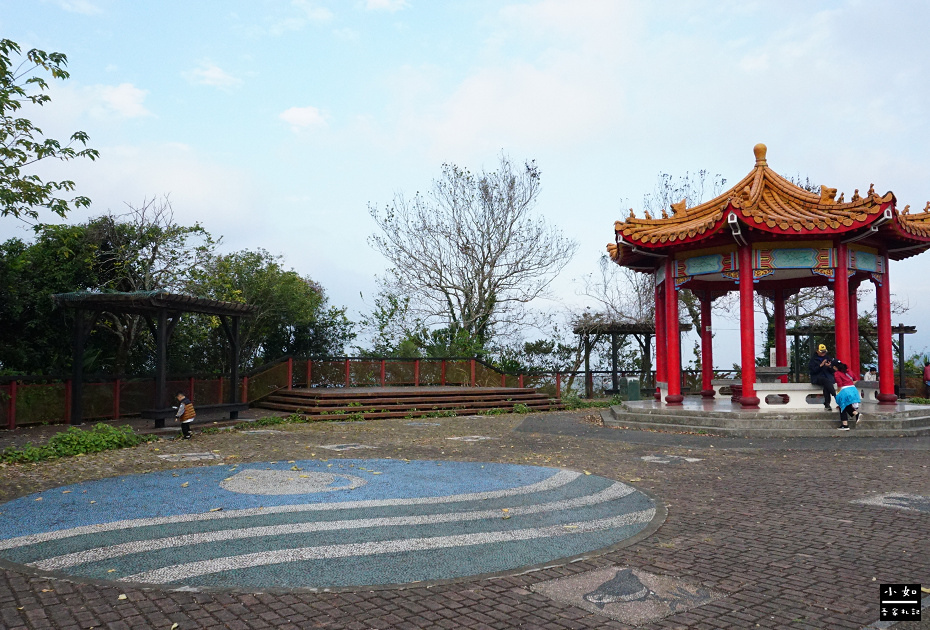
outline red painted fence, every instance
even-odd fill
[[[251,403],[280,389],[298,387],[455,386],[532,387],[558,398],[562,392],[562,374],[506,374],[476,359],[390,359],[362,358],[300,359],[288,357],[243,374],[240,385],[240,401]],[[66,423],[70,409],[71,381],[32,376],[4,377],[0,389],[0,428],[49,423]],[[143,409],[151,407],[154,394],[154,378],[122,378],[85,380],[83,398],[84,420],[112,419],[139,415]],[[184,391],[195,403],[207,405],[228,402],[228,377],[217,376],[169,378],[167,392]]]

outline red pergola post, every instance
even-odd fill
[[[666,366],[667,361],[666,352],[665,307],[664,295],[662,289],[662,285],[657,283],[655,289],[655,299],[656,305],[655,309],[656,351],[656,382],[665,382],[667,377]],[[655,396],[656,400],[660,400],[660,393],[657,386]]]
[[[858,282],[850,285],[849,300],[849,319],[850,341],[850,370],[856,378],[861,378],[860,353],[858,318],[858,301],[857,296]]]
[[[667,369],[666,367],[668,393],[666,397],[666,404],[673,406],[680,406],[684,398],[681,394],[680,326],[679,324],[677,287],[675,285],[675,260],[669,256],[665,260],[665,278],[664,293],[665,301],[666,347]]]
[[[754,295],[752,257],[752,251],[750,243],[739,247],[738,251],[739,271],[741,354],[742,395],[740,401],[743,408],[758,408],[760,400],[755,394],[754,384],[756,379],[754,337]]]
[[[306,387],[309,388],[311,387],[312,377],[312,359],[308,359],[306,369]]]
[[[849,321],[849,288],[847,247],[846,243],[838,242],[836,246],[837,259],[835,271],[834,287],[834,304],[836,340],[836,347],[833,355],[847,364],[851,359]]]
[[[890,296],[889,260],[886,252],[882,251],[881,256],[883,263],[883,272],[880,281],[876,281],[877,304],[878,346],[879,393],[877,397],[881,404],[894,404],[898,398],[894,393],[894,369],[891,343],[892,343]]]
[[[787,342],[786,327],[786,314],[785,293],[783,289],[776,289],[774,292],[774,324],[776,359],[775,364],[779,367],[788,367],[788,362]],[[785,375],[780,377],[783,383],[788,383],[788,377]]]
[[[705,291],[701,298],[701,356],[702,378],[702,389],[701,394],[703,398],[712,398],[716,395],[712,384],[713,376],[713,340],[711,319],[712,317],[712,301],[710,291]]]

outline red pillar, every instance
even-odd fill
[[[671,256],[665,259],[665,280],[664,284],[666,339],[666,371],[668,387],[667,405],[680,406],[684,398],[681,394],[681,367],[680,344],[680,333],[677,289],[675,285],[675,268],[676,262]]]
[[[894,393],[894,371],[892,351],[892,342],[890,296],[889,260],[886,252],[881,252],[884,268],[880,284],[876,287],[877,299],[878,349],[879,391],[877,397],[881,404],[894,404],[898,397]]]
[[[702,377],[702,388],[701,395],[705,398],[712,398],[716,395],[712,384],[713,374],[713,339],[711,323],[712,311],[712,303],[710,291],[705,291],[701,299],[701,355]]]
[[[837,243],[836,247],[837,259],[834,284],[834,304],[836,339],[836,345],[834,356],[847,364],[851,359],[849,321],[849,289],[847,247],[845,243]]]
[[[774,314],[776,362],[774,363],[779,367],[788,367],[788,358],[786,328],[786,320],[785,297],[784,290],[777,288],[774,292]],[[788,379],[787,375],[780,377],[783,383],[787,383]]]
[[[850,286],[849,299],[849,319],[850,341],[850,370],[856,378],[861,378],[862,374],[860,365],[858,317],[858,303],[857,296],[858,282]]]
[[[655,300],[656,304],[655,311],[656,325],[655,323],[656,337],[656,382],[665,382],[667,377],[666,366],[667,361],[666,352],[665,307],[664,295],[662,289],[662,285],[657,284],[655,290]],[[656,400],[660,400],[660,394],[657,386],[655,394]]]
[[[742,394],[740,401],[743,408],[758,408],[760,400],[755,394],[754,384],[756,379],[754,337],[754,293],[751,245],[747,244],[739,247],[738,254],[739,266],[740,319]]]

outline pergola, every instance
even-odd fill
[[[834,295],[836,336],[835,355],[859,372],[857,287],[866,280],[876,284],[879,382],[878,400],[885,405],[895,403],[892,349],[889,264],[930,249],[930,202],[921,213],[911,214],[909,206],[898,212],[894,193],[876,194],[872,185],[862,197],[857,188],[847,203],[835,188],[822,187],[819,195],[791,183],[767,166],[765,144],[754,146],[755,168],[731,189],[708,202],[687,209],[685,200],[671,205],[671,216],[663,209],[661,218],[637,218],[631,210],[627,220],[615,222],[615,242],[606,247],[616,263],[655,276],[657,381],[667,382],[666,405],[681,405],[681,352],[678,331],[678,289],[689,288],[701,302],[702,396],[713,397],[711,301],[731,291],[739,290],[742,396],[739,403],[745,408],[757,408],[753,299],[756,291],[770,297],[774,304],[776,366],[788,368],[785,299],[803,287],[830,286]]]
[[[615,394],[619,390],[619,385],[617,365],[618,361],[619,341],[620,337],[633,336],[636,340],[640,348],[642,360],[641,374],[648,374],[652,371],[651,358],[651,339],[656,333],[655,322],[631,322],[595,321],[582,319],[573,328],[573,333],[582,337],[583,344],[585,375],[585,395],[589,398],[593,396],[593,384],[590,377],[590,357],[592,350],[591,336],[599,337],[605,335],[610,335],[611,345],[611,361],[612,389]],[[687,332],[691,330],[691,324],[681,323],[679,327],[679,332]]]
[[[75,323],[73,341],[72,390],[70,424],[76,425],[82,424],[83,358],[86,338],[101,312],[136,314],[143,316],[156,340],[156,370],[153,408],[143,412],[143,417],[155,419],[157,429],[164,427],[166,418],[173,414],[167,396],[167,348],[170,337],[183,313],[201,313],[218,317],[230,343],[231,382],[228,404],[215,406],[229,411],[233,420],[244,405],[237,402],[239,353],[239,326],[241,317],[252,315],[256,309],[250,305],[158,291],[137,292],[108,292],[104,293],[78,292],[52,295],[53,301],[60,306],[75,309]]]

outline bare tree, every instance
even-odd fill
[[[463,330],[483,345],[500,329],[527,321],[526,303],[545,295],[551,282],[574,255],[578,246],[541,217],[532,215],[540,190],[540,173],[534,162],[528,162],[520,169],[502,154],[497,170],[476,175],[455,165],[443,164],[441,176],[426,195],[417,193],[411,200],[399,193],[384,210],[370,205],[370,213],[382,231],[370,238],[370,244],[390,261],[391,268],[379,279],[383,293],[410,298],[410,313],[428,325],[446,326],[454,336]]]
[[[191,227],[180,226],[175,223],[173,210],[168,196],[160,198],[145,199],[139,207],[126,203],[129,211],[122,215],[107,214],[90,222],[88,228],[93,240],[98,243],[95,262],[106,289],[127,292],[166,290],[181,291],[190,281],[192,272],[205,264],[219,241],[214,240],[198,223]],[[116,373],[122,373],[127,365],[129,353],[145,324],[139,315],[109,313],[103,327],[117,338]]]

